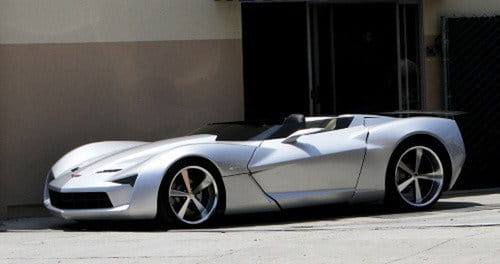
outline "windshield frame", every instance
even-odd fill
[[[187,135],[192,135],[207,134],[216,136],[216,141],[259,141],[277,138],[281,138],[275,133],[283,126],[278,124],[265,124],[253,122],[237,121],[235,122],[211,123],[201,127],[191,132]]]

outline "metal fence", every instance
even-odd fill
[[[467,160],[462,173],[461,179],[457,184],[457,188],[471,188],[500,186],[500,173],[497,169],[500,165],[500,87],[499,79],[500,73],[500,32],[499,15],[490,17],[446,17],[442,19],[442,31],[445,103],[447,110],[463,111],[468,113],[457,118],[464,138],[467,154]]]

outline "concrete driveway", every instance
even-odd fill
[[[394,212],[377,205],[335,206],[296,210],[281,214],[262,214],[228,217],[219,225],[203,229],[189,230],[160,230],[151,222],[113,222],[84,225],[55,218],[41,218],[13,219],[1,222],[0,230],[0,263],[294,263],[500,263],[500,190],[494,190],[447,194],[432,210],[421,212]]]

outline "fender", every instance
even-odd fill
[[[352,202],[359,202],[381,200],[385,197],[385,181],[387,166],[390,158],[395,148],[404,140],[414,135],[423,134],[431,136],[440,141],[445,147],[450,157],[452,169],[450,188],[452,187],[459,175],[462,166],[465,160],[465,150],[462,138],[455,120],[430,117],[414,117],[412,118],[398,119],[388,122],[371,126],[368,123],[369,132],[366,155],[354,197]]]
[[[190,157],[197,157],[206,159],[214,164],[221,174],[226,190],[226,214],[263,211],[279,211],[279,206],[266,195],[252,178],[247,167],[248,162],[256,149],[260,143],[260,141],[240,143],[240,142],[211,143],[181,146],[155,156],[140,165],[138,169],[141,173],[136,183],[144,185],[133,194],[144,198],[139,205],[133,204],[130,207],[139,208],[148,208],[148,214],[156,213],[157,199],[160,186],[164,176],[170,167],[180,160]],[[140,190],[144,191],[141,193],[136,193]]]

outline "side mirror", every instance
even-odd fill
[[[298,138],[302,137],[301,136],[319,133],[323,131],[325,129],[321,128],[308,128],[310,129],[305,129],[299,130],[293,133],[283,140],[282,143],[288,144],[292,144],[296,142]]]

